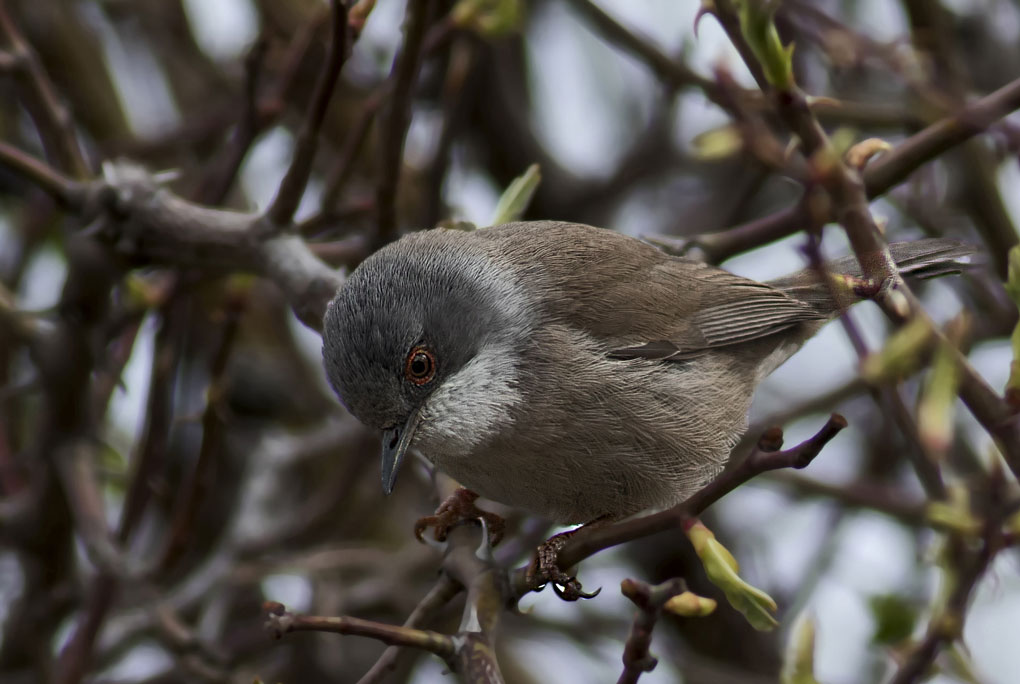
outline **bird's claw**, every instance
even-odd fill
[[[528,569],[526,578],[530,587],[539,592],[547,584],[551,583],[557,596],[563,600],[572,602],[581,599],[592,599],[601,592],[601,587],[592,592],[585,592],[577,578],[563,571],[558,564],[558,554],[565,545],[567,541],[577,530],[572,530],[555,535],[540,545],[531,564]]]
[[[467,521],[485,520],[492,546],[497,545],[503,536],[505,525],[504,519],[498,515],[478,508],[475,504],[479,494],[463,488],[457,488],[439,507],[433,515],[423,517],[415,522],[414,533],[419,542],[423,542],[426,529],[433,528],[433,535],[437,541],[442,542],[446,540],[450,530],[457,525]]]

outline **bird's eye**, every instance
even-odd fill
[[[426,384],[432,380],[435,374],[436,368],[436,362],[434,354],[426,348],[418,346],[411,350],[405,363],[405,376],[408,380],[417,385],[422,385]]]

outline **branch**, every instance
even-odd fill
[[[378,216],[377,225],[376,246],[380,246],[395,239],[397,230],[396,199],[397,189],[403,158],[404,144],[411,117],[412,92],[419,72],[426,28],[433,3],[429,0],[420,0],[408,3],[405,41],[393,64],[394,89],[382,126],[382,147],[381,172],[376,191]]]
[[[786,81],[762,85],[775,99],[778,113],[788,127],[800,140],[805,154],[818,169],[820,181],[831,198],[832,212],[844,229],[864,276],[876,290],[875,301],[894,324],[900,325],[913,318],[923,318],[942,344],[950,344],[924,311],[916,297],[900,276],[882,233],[871,215],[866,182],[858,172],[845,163],[807,104],[807,97],[790,75]],[[960,372],[960,396],[979,422],[997,439],[1007,463],[1016,477],[1020,480],[1020,422],[1006,404],[973,368],[962,353],[952,346]],[[998,109],[988,104],[976,113],[972,107],[968,118],[955,117],[956,124],[941,128],[942,136],[931,135],[926,141],[906,148],[897,159],[917,160],[927,157],[914,151],[920,148],[936,152],[945,148],[931,144],[931,139],[961,141],[982,130],[997,117]],[[734,25],[738,17],[730,0],[718,0],[712,10],[745,59],[758,63],[740,27]],[[994,103],[1020,106],[1020,81],[1015,81],[982,101],[995,97]],[[887,176],[894,181],[905,176],[909,163],[899,162],[899,166],[886,159]],[[773,61],[786,61],[790,56],[773,54]],[[761,8],[746,12],[764,12]],[[973,120],[984,125],[975,127]]]
[[[265,627],[275,639],[280,639],[287,633],[303,631],[328,632],[372,638],[390,645],[408,647],[426,650],[446,660],[450,659],[457,650],[454,641],[451,637],[432,631],[415,629],[376,622],[348,616],[334,617],[314,616],[291,613],[281,603],[269,601],[262,606],[267,618]]]
[[[621,592],[639,608],[634,618],[623,656],[624,668],[616,684],[635,684],[643,672],[651,672],[658,664],[657,660],[650,652],[652,632],[666,602],[685,591],[685,583],[680,578],[674,578],[655,586],[633,579],[625,579],[621,584]]]
[[[403,627],[410,629],[417,628],[432,618],[435,613],[462,590],[462,586],[456,582],[447,574],[443,573],[432,588],[416,607],[404,622]],[[394,645],[387,648],[368,672],[359,679],[357,684],[374,684],[380,681],[395,669],[399,658],[404,651],[398,646]]]
[[[451,667],[462,675],[464,680],[473,684],[504,684],[496,658],[493,639],[502,612],[507,606],[508,589],[505,572],[493,561],[488,530],[483,524],[483,532],[480,545],[476,529],[472,526],[459,526],[450,531],[443,570],[468,590],[459,633],[456,657],[451,663]]]
[[[711,505],[744,483],[765,472],[785,468],[804,468],[817,456],[825,445],[847,426],[846,418],[833,413],[821,430],[803,443],[784,451],[780,450],[783,441],[782,430],[777,427],[767,430],[749,455],[737,465],[729,468],[708,484],[684,501],[669,509],[650,515],[596,528],[581,528],[566,541],[558,555],[558,567],[566,569],[604,549],[664,531],[679,528],[684,521],[699,515]],[[527,578],[527,566],[514,571],[511,581],[516,597],[531,591]]]
[[[968,605],[974,589],[997,553],[1004,545],[1005,540],[999,527],[1002,521],[1001,516],[990,516],[990,520],[986,522],[985,531],[980,549],[975,552],[967,552],[965,539],[952,539],[957,552],[966,554],[955,578],[955,584],[942,609],[936,611],[929,624],[924,638],[902,665],[889,684],[916,684],[925,680],[940,650],[946,645],[962,635]]]
[[[78,179],[89,176],[89,168],[80,148],[74,128],[74,123],[67,109],[62,103],[38,56],[18,30],[9,14],[5,1],[0,0],[0,34],[4,35],[10,44],[11,68],[20,68],[26,82],[28,95],[25,99],[25,104],[35,123],[48,158]]]
[[[318,331],[327,305],[343,281],[343,276],[320,260],[299,237],[287,234],[265,238],[260,237],[257,227],[260,215],[211,208],[185,200],[159,185],[157,179],[140,167],[124,162],[107,165],[105,179],[82,184],[71,180],[50,167],[0,141],[0,164],[40,186],[75,212],[89,219],[98,214],[106,218],[100,235],[122,255],[153,262],[177,265],[198,265],[232,271],[252,272],[270,279],[281,289],[298,318],[309,327]]]
[[[345,0],[331,0],[332,32],[325,67],[320,73],[315,86],[310,106],[297,140],[295,152],[275,198],[265,213],[271,232],[276,232],[290,224],[309,180],[316,150],[318,146],[318,137],[337,79],[349,53],[348,46],[349,31],[347,17],[347,6]]]
[[[923,165],[950,149],[987,130],[989,125],[1020,107],[1020,78],[963,108],[959,113],[942,119],[903,141],[892,150],[867,166],[862,175],[867,197],[872,199],[886,193]],[[810,219],[807,206],[803,202],[764,217],[721,232],[694,236],[683,241],[674,249],[683,250],[694,246],[704,252],[706,260],[717,263],[743,252],[798,232]]]

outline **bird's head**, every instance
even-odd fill
[[[352,274],[329,305],[323,326],[323,359],[329,381],[347,410],[368,426],[382,431],[382,482],[385,493],[391,492],[401,461],[417,436],[441,433],[444,441],[469,447],[490,432],[503,417],[499,413],[515,400],[516,372],[512,340],[520,338],[527,326],[526,304],[509,274],[499,269],[483,252],[466,249],[453,231],[430,231],[410,235],[367,258]]]

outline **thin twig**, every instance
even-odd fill
[[[376,192],[377,227],[376,246],[380,246],[394,240],[398,228],[396,202],[398,184],[403,160],[404,143],[411,118],[411,106],[413,90],[419,72],[426,29],[433,5],[431,0],[409,2],[405,22],[405,39],[393,66],[394,82],[393,93],[386,110],[382,127],[382,139],[381,170]]]
[[[332,632],[340,634],[362,636],[375,639],[389,645],[422,649],[435,654],[445,660],[450,659],[455,653],[456,647],[453,639],[447,635],[427,630],[414,629],[345,616],[337,617],[314,616],[290,613],[282,604],[270,601],[263,604],[266,615],[266,629],[278,640],[288,633],[302,631]]]
[[[447,574],[443,573],[434,585],[403,623],[403,627],[412,629],[418,628],[432,619],[435,613],[462,591],[462,586]],[[399,646],[394,645],[387,648],[368,672],[359,679],[357,684],[375,684],[395,669],[401,656],[405,651]]]
[[[337,79],[348,54],[348,43],[349,31],[347,19],[347,4],[342,0],[332,0],[332,30],[326,65],[320,73],[314,89],[310,106],[298,137],[293,157],[275,198],[266,212],[269,232],[275,232],[290,224],[310,177],[314,158],[318,145],[318,134],[326,114]]]
[[[990,125],[1020,107],[1020,78],[964,107],[957,113],[940,120],[900,143],[892,150],[868,165],[862,175],[867,196],[872,199],[887,192],[929,161],[967,140],[986,131]],[[791,207],[721,232],[701,235],[690,238],[685,242],[703,251],[706,259],[714,263],[723,261],[737,254],[782,238],[801,230],[809,217],[808,208],[799,203]]]
[[[239,322],[243,301],[228,302],[219,343],[214,354],[209,373],[210,385],[207,395],[207,405],[202,417],[202,440],[197,459],[189,477],[174,505],[174,513],[162,555],[158,563],[159,571],[167,571],[186,549],[201,504],[211,488],[213,477],[213,470],[223,446],[224,418],[223,396],[226,379],[227,364],[239,329]]]
[[[6,0],[0,0],[0,33],[5,36],[11,47],[10,53],[15,65],[20,65],[24,74],[28,93],[24,103],[31,113],[49,159],[74,177],[80,179],[88,177],[90,171],[78,141],[73,120],[68,110],[62,103],[38,56],[18,30],[8,11]]]
[[[674,578],[654,586],[638,580],[626,579],[621,583],[621,592],[639,608],[634,618],[629,636],[626,643],[623,656],[624,668],[616,684],[636,684],[643,673],[652,671],[658,664],[657,660],[650,652],[652,633],[666,602],[685,591],[685,584],[682,579]]]

